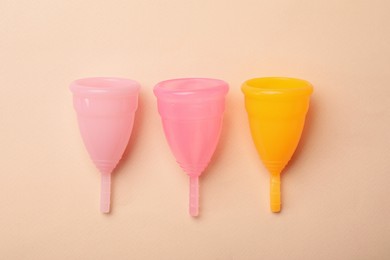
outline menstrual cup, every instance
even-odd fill
[[[217,145],[219,139],[222,123],[225,104],[225,97],[228,91],[228,84],[222,80],[201,78],[185,78],[164,81],[159,83],[155,86],[154,90],[158,103],[158,109],[161,116],[165,135],[171,149],[178,163],[181,167],[189,176],[190,183],[189,212],[191,216],[198,216],[198,193],[199,195],[198,181],[199,177],[208,165]]]
[[[257,78],[249,80],[243,83],[242,90],[245,96],[245,104],[248,115],[251,133],[256,147],[262,161],[271,175],[270,199],[271,209],[272,212],[279,212],[281,208],[280,187],[280,174],[291,158],[299,142],[304,125],[306,116],[309,106],[310,96],[313,91],[313,86],[308,82],[300,79],[271,77],[269,78]]]
[[[129,140],[132,131],[135,113],[138,103],[139,84],[132,80],[117,78],[86,78],[77,80],[71,83],[70,88],[73,93],[73,102],[77,115],[80,132],[86,148],[91,158],[95,165],[101,173],[101,199],[100,206],[101,212],[106,213],[110,212],[111,174],[121,158]]]

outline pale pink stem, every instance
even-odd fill
[[[110,209],[110,205],[111,185],[111,174],[103,173],[101,175],[101,193],[100,208],[102,213],[109,213]]]
[[[198,176],[190,176],[190,185],[189,204],[189,211],[190,215],[194,217],[198,216],[199,212],[199,206],[198,202],[199,196],[199,180]]]

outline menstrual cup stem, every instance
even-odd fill
[[[109,213],[110,209],[110,204],[111,184],[111,174],[109,173],[102,173],[101,176],[101,195],[100,208],[102,213]]]
[[[271,174],[270,193],[270,197],[271,211],[276,213],[281,211],[281,199],[280,184],[281,186],[280,178],[280,174]]]
[[[198,176],[192,177],[194,176],[190,176],[190,185],[189,204],[189,212],[192,217],[194,217],[198,216],[199,212],[198,208],[199,208],[198,200],[199,196],[199,178]]]

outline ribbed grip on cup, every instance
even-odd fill
[[[272,174],[280,174],[284,167],[285,167],[286,163],[285,163],[278,161],[269,161],[263,160],[263,162],[268,171]]]
[[[201,174],[205,169],[208,165],[208,161],[207,163],[201,163],[196,165],[192,165],[184,163],[178,162],[178,163],[183,170],[190,176],[200,176]]]
[[[95,165],[102,174],[108,174],[112,173],[112,172],[116,166],[118,162],[119,161],[115,161],[99,160],[93,160],[93,161]]]

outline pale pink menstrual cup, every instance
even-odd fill
[[[225,104],[225,97],[228,91],[228,84],[222,80],[201,78],[188,78],[186,79],[176,79],[164,81],[159,83],[155,86],[154,90],[158,103],[158,107],[167,141],[177,161],[184,171],[189,175],[190,183],[190,189],[189,212],[191,216],[198,216],[198,179],[209,163],[214,152],[219,139],[222,123]]]
[[[73,93],[73,102],[77,115],[80,132],[86,148],[92,160],[101,173],[101,202],[100,206],[101,212],[106,213],[110,212],[111,174],[121,158],[129,140],[132,131],[135,113],[138,105],[138,96],[140,85],[136,82],[132,80],[119,78],[86,78],[77,80],[71,83],[70,88]]]

